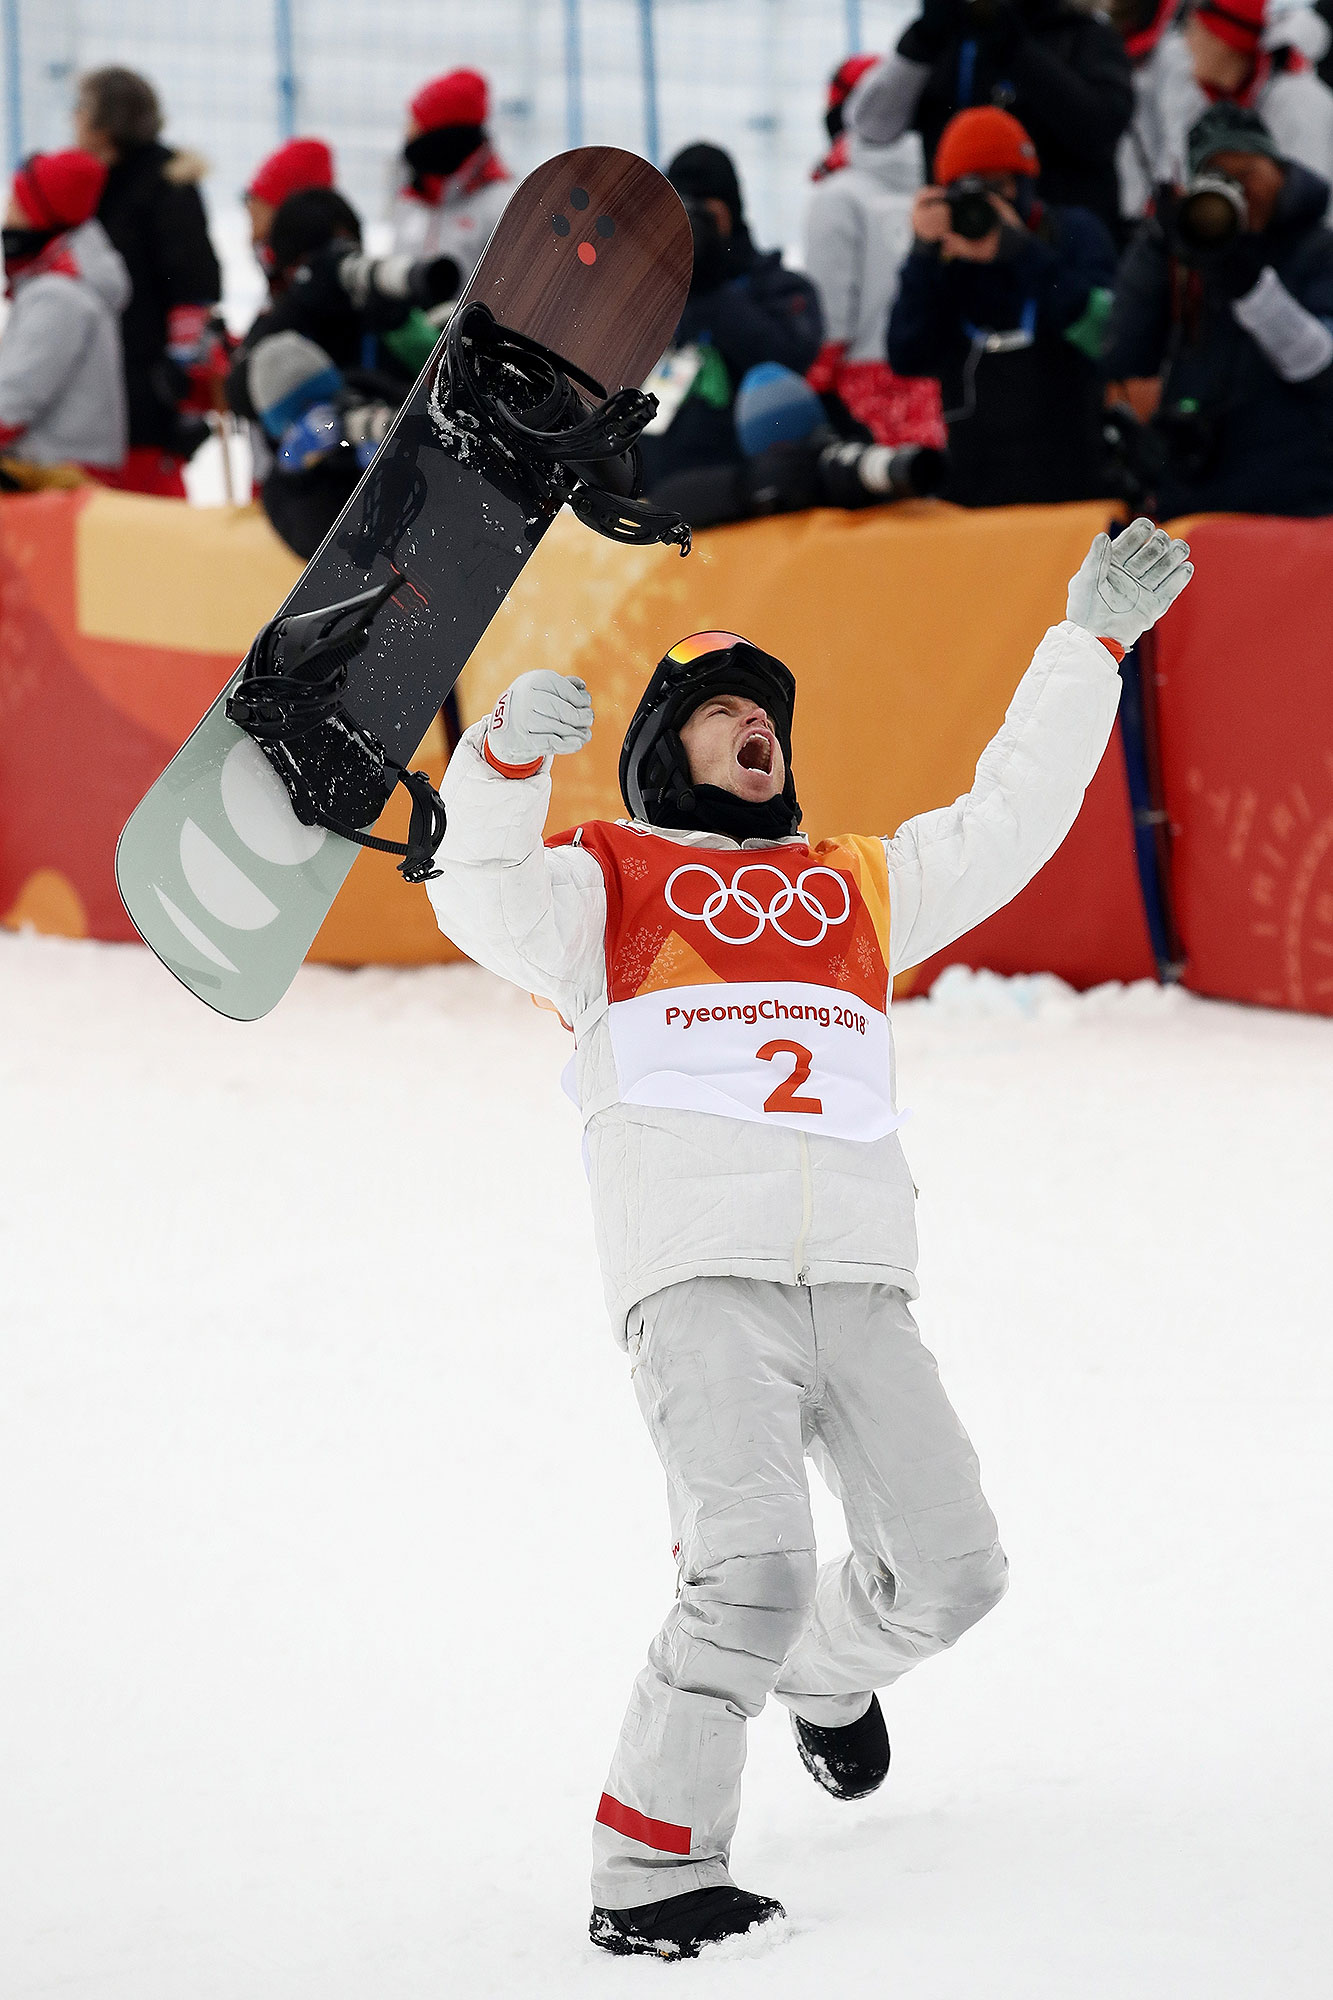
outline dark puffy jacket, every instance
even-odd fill
[[[221,295],[220,270],[210,240],[198,185],[206,166],[197,156],[151,142],[130,152],[110,167],[97,217],[128,268],[133,293],[121,323],[131,445],[171,449],[176,441],[177,405],[186,385],[167,359],[167,314],[178,305],[214,305]]]
[[[696,343],[714,350],[725,373],[712,366],[698,384],[707,394],[692,392],[685,399],[666,433],[643,440],[645,483],[650,488],[667,475],[702,466],[740,463],[741,457],[732,417],[735,394],[746,371],[762,362],[775,362],[803,375],[815,359],[822,341],[822,320],[816,291],[808,279],[783,267],[780,253],[744,252],[748,267],[712,290],[690,296],[673,340],[676,347]]]
[[[1114,251],[1109,233],[1097,217],[1080,208],[1045,209],[1013,254],[988,264],[943,260],[934,249],[916,246],[903,265],[888,331],[888,359],[898,375],[933,375],[940,380],[949,437],[950,471],[943,497],[961,505],[983,506],[1056,502],[1093,497],[1106,491],[1100,418],[1101,391],[1097,368],[1089,353],[1066,336],[1088,313],[1094,290],[1108,291],[1114,279]],[[1030,331],[1029,344],[987,343],[987,335]]]
[[[1120,214],[1115,150],[1135,108],[1131,66],[1119,34],[1103,19],[1062,0],[1025,0],[997,11],[997,26],[978,35],[968,32],[966,7],[959,7],[961,22],[942,47],[925,20],[915,22],[903,33],[897,52],[910,61],[930,64],[912,122],[923,138],[928,172],[943,128],[957,110],[995,103],[1019,118],[1035,145],[1041,167],[1039,186],[1046,201],[1089,208],[1114,232]]]
[[[1187,435],[1193,463],[1178,449],[1171,455],[1156,496],[1160,517],[1208,509],[1308,516],[1333,513],[1333,365],[1305,383],[1285,383],[1231,311],[1232,300],[1214,282],[1175,263],[1161,224],[1151,219],[1142,225],[1121,261],[1103,358],[1104,372],[1113,380],[1156,376],[1165,365],[1162,411],[1198,405]],[[1309,311],[1333,325],[1333,232],[1322,225],[1330,187],[1309,169],[1287,162],[1286,179],[1265,237],[1269,261],[1288,291]]]

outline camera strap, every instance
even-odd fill
[[[985,354],[1002,354],[1020,351],[1034,345],[1038,304],[1033,296],[1024,301],[1019,323],[1015,327],[1007,329],[986,329],[967,321],[963,322],[964,330],[971,341]]]

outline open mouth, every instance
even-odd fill
[[[755,731],[746,737],[737,754],[737,762],[745,769],[771,774],[773,767],[773,740],[763,731]]]

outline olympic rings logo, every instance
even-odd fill
[[[770,924],[779,937],[795,947],[812,948],[822,943],[830,930],[845,922],[851,912],[851,895],[845,878],[832,869],[816,866],[803,870],[795,883],[771,864],[751,864],[739,869],[729,884],[708,865],[693,863],[678,867],[666,882],[665,901],[674,914],[691,922],[702,922],[716,940],[735,945],[753,944]],[[710,885],[697,910],[684,907],[676,898],[677,885],[689,876],[703,876]],[[719,927],[717,920],[730,905],[754,926],[738,937]],[[765,875],[774,879],[778,885],[765,904],[759,896],[742,887],[743,878]],[[822,898],[832,901],[831,893],[810,886],[826,879],[841,898],[841,909],[830,909]],[[784,927],[784,920],[798,907],[802,915],[791,929]],[[795,927],[805,928],[818,924],[817,936],[794,935]],[[683,892],[689,901],[699,901],[701,897]]]

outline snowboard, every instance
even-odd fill
[[[485,454],[459,447],[436,393],[449,331],[445,332],[350,500],[265,633],[290,614],[317,612],[359,598],[367,605],[368,637],[343,670],[345,713],[405,767],[559,506],[534,504]],[[244,662],[126,823],[115,855],[118,891],[141,938],[178,980],[216,1012],[237,1020],[259,1019],[289,987],[360,849],[354,841],[297,816],[283,779],[258,742],[225,713],[244,673]],[[480,301],[503,327],[544,345],[611,392],[643,383],[666,348],[685,302],[692,264],[690,225],[674,189],[647,161],[617,149],[591,146],[553,157],[521,181],[505,210],[457,310]],[[369,828],[382,801],[352,824]]]

